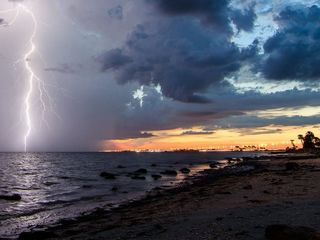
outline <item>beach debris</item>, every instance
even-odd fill
[[[173,176],[177,176],[177,172],[174,170],[166,170],[162,172],[161,173],[161,174],[166,175]]]
[[[155,180],[158,180],[162,178],[162,176],[160,175],[154,174],[150,176]]]
[[[105,172],[103,172],[99,175],[102,177],[109,180],[113,180],[116,179],[116,175],[111,173]]]
[[[122,165],[118,165],[117,167],[118,169],[122,169],[126,168],[126,167]]]
[[[285,165],[286,170],[289,171],[295,171],[300,169],[300,167],[298,163],[294,162],[287,162]]]
[[[180,172],[184,174],[189,174],[191,170],[188,168],[182,168],[181,170],[180,168]]]
[[[89,189],[87,188],[92,188],[92,185],[82,185],[82,188]]]
[[[17,194],[12,194],[14,195],[0,195],[0,200],[15,201],[20,201],[21,199],[21,195]]]
[[[157,164],[153,164],[155,163],[151,164],[151,167],[157,167]]]
[[[269,240],[320,240],[320,233],[318,232],[314,229],[308,227],[300,226],[291,226],[283,224],[277,224],[273,225],[269,225],[266,229],[265,232],[265,237]]]
[[[147,169],[142,168],[138,169],[138,170],[133,173],[135,174],[147,174],[148,170],[147,172]]]
[[[130,177],[132,178],[130,179],[137,180],[146,180],[146,177],[144,176],[134,175]]]

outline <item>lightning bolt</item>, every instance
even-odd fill
[[[33,128],[32,121],[32,116],[31,112],[32,108],[32,98],[35,90],[35,86],[37,83],[37,88],[39,92],[39,97],[40,103],[42,107],[42,120],[46,122],[44,118],[44,115],[47,110],[45,99],[46,97],[51,104],[50,97],[45,87],[44,83],[35,73],[32,67],[31,62],[31,58],[36,50],[36,46],[34,41],[37,33],[38,25],[37,19],[31,9],[26,6],[22,4],[18,4],[15,8],[2,11],[0,13],[7,14],[5,13],[16,12],[12,20],[3,24],[5,26],[10,26],[14,24],[17,20],[20,14],[23,13],[27,14],[31,19],[33,24],[33,28],[32,33],[28,41],[29,48],[28,49],[21,59],[15,62],[14,64],[23,63],[25,69],[28,74],[28,77],[26,81],[27,85],[23,106],[24,106],[24,114],[26,129],[23,139],[24,147],[24,151],[27,152],[28,150],[28,140],[31,134]]]
[[[26,133],[24,137],[24,149],[26,153],[27,151],[27,147],[28,139],[31,133],[32,128],[31,115],[30,111],[31,109],[30,101],[32,96],[34,83],[35,79],[39,79],[34,73],[32,68],[30,64],[30,58],[34,52],[36,48],[34,43],[34,39],[36,35],[37,29],[37,22],[33,12],[23,5],[19,4],[21,5],[18,5],[18,12],[20,8],[21,9],[31,16],[34,25],[32,34],[29,41],[30,47],[28,51],[24,56],[25,69],[26,69],[29,74],[28,85],[27,93],[24,101],[25,107],[25,115],[26,119],[27,129]]]

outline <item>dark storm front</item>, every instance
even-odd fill
[[[167,170],[177,170],[187,167],[191,170],[190,176],[208,167],[207,161],[221,160],[226,157],[240,157],[244,155],[248,156],[248,153],[230,152],[195,153],[0,153],[0,195],[10,196],[14,194],[21,194],[21,201],[0,200],[0,237],[11,237],[27,229],[31,229],[37,225],[52,224],[63,218],[72,218],[91,211],[98,207],[114,206],[122,202],[141,197],[149,190],[157,186],[172,187],[183,180],[187,176],[181,172],[176,176],[164,175],[157,181],[151,177]],[[142,168],[146,169],[145,180],[132,178],[132,173]],[[104,171],[116,175],[115,179],[109,181],[99,175]]]

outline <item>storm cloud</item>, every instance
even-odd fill
[[[264,49],[265,53],[262,57],[262,62],[257,69],[262,72],[266,78],[276,80],[289,80],[312,81],[317,81],[320,76],[320,70],[319,66],[320,62],[320,7],[315,6],[305,8],[288,7],[279,13],[275,18],[275,19],[279,26],[279,30],[275,35],[268,39],[264,45]]]
[[[167,18],[160,22],[150,22],[137,26],[129,36],[123,47],[115,49],[109,50],[96,58],[100,62],[102,71],[114,71],[115,77],[119,83],[137,82],[143,85],[149,85],[153,84],[161,86],[164,96],[181,102],[198,103],[208,103],[212,100],[202,95],[211,85],[217,88],[228,87],[226,82],[222,82],[224,78],[239,70],[242,65],[256,55],[257,51],[257,41],[253,42],[248,48],[241,49],[230,40],[230,35],[221,33],[219,29],[205,27],[200,23],[190,18]],[[205,7],[201,5],[195,7],[196,11],[192,11],[187,9],[178,10],[176,6],[165,1],[157,3],[165,10],[177,14],[186,12],[191,14],[204,11]],[[210,3],[220,9],[216,4],[211,1],[199,1],[202,3]],[[195,4],[195,1],[190,1],[190,5]],[[222,20],[221,24],[226,24]],[[218,20],[216,24],[220,23]]]
[[[143,139],[148,142],[159,135],[152,131],[162,130],[183,129],[185,135],[196,135],[214,139],[220,129],[246,129],[271,125],[300,126],[319,123],[319,114],[315,112],[305,116],[285,116],[285,109],[308,106],[313,109],[320,105],[318,78],[320,73],[317,69],[319,62],[319,6],[311,6],[314,0],[299,1],[230,0],[94,0],[95,4],[85,0],[53,1],[24,1],[33,11],[38,20],[49,25],[39,24],[35,44],[40,54],[34,54],[30,62],[37,75],[44,81],[51,100],[45,112],[41,109],[37,87],[34,92],[32,110],[33,127],[29,145],[29,151],[89,151],[105,149],[107,140],[122,139]],[[21,112],[25,95],[25,81],[27,77],[23,64],[13,64],[16,59],[24,56],[32,29],[32,21],[27,14],[22,14],[14,25],[6,27],[6,21],[14,18],[14,12],[0,15],[1,37],[0,68],[2,73],[0,93],[0,110],[1,122],[0,151],[18,151],[23,149],[23,138],[26,128]],[[270,118],[255,113],[284,107],[284,113]],[[3,0],[0,4],[0,10],[12,8],[13,4]]]

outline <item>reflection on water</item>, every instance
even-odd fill
[[[40,224],[51,224],[62,218],[68,218],[77,216],[82,213],[88,212],[97,207],[107,206],[107,204],[116,203],[143,196],[145,192],[157,186],[172,186],[186,178],[184,174],[179,173],[177,177],[164,176],[160,181],[154,181],[151,176],[167,169],[173,169],[177,170],[183,167],[191,168],[191,175],[209,167],[207,161],[220,160],[227,156],[239,157],[245,153],[232,153],[220,152],[218,153],[0,153],[0,195],[10,195],[16,193],[22,195],[22,200],[15,202],[0,200],[0,237],[12,237],[24,230],[32,228]],[[147,168],[146,180],[133,180],[127,175],[140,168]],[[117,180],[106,180],[98,176],[102,170],[117,174]],[[110,191],[115,186],[119,191]],[[117,168],[118,164],[126,168]]]

